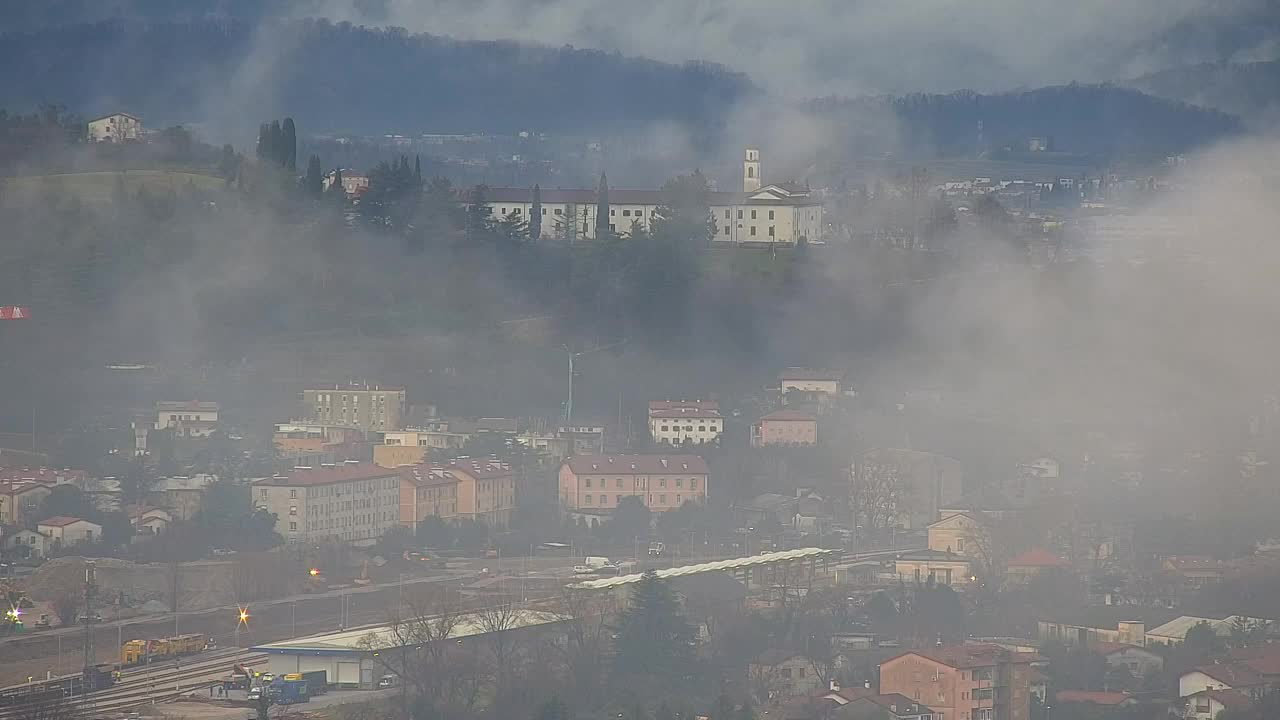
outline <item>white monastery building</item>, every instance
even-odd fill
[[[710,215],[715,224],[714,243],[763,246],[788,245],[822,238],[823,207],[806,186],[795,183],[762,184],[759,150],[747,148],[744,163],[742,192],[713,191],[707,194]],[[543,189],[541,193],[542,237],[575,241],[595,239],[596,231],[597,191],[593,189]],[[649,231],[664,197],[662,190],[610,188],[608,192],[609,226],[614,233],[625,234],[636,228]],[[488,189],[484,198],[495,220],[510,216],[528,221],[533,207],[533,188],[498,187]]]

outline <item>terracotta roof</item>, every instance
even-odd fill
[[[1264,680],[1258,672],[1248,665],[1238,662],[1219,662],[1196,666],[1192,672],[1198,671],[1232,688],[1245,687],[1252,687],[1264,684]]]
[[[1064,567],[1069,566],[1070,562],[1051,553],[1041,548],[1033,548],[1014,557],[1007,562],[1007,566],[1032,567]]]
[[[910,655],[915,655],[926,658],[947,666],[960,669],[966,668],[994,666],[999,662],[1033,663],[1042,659],[1036,653],[1016,653],[995,645],[983,644],[964,644],[924,650],[911,650],[898,655],[894,659]]]
[[[1238,661],[1246,665],[1261,675],[1265,676],[1280,675],[1280,645],[1270,645],[1264,647],[1234,650],[1229,654]]]
[[[708,474],[706,461],[701,456],[691,455],[578,455],[569,458],[565,463],[576,474],[606,473],[611,474]]]
[[[1254,705],[1253,701],[1247,696],[1234,690],[1207,689],[1185,696],[1184,700],[1201,695],[1209,697],[1215,700],[1228,709],[1239,710],[1250,710]]]
[[[806,368],[800,367],[789,367],[779,372],[778,377],[779,381],[788,380],[842,380],[845,374],[840,371],[829,369]]]
[[[1120,705],[1133,699],[1128,693],[1120,692],[1113,692],[1078,690],[1059,690],[1053,695],[1057,703],[1090,703],[1098,705],[1111,706]]]
[[[460,479],[450,472],[434,467],[430,464],[423,464],[403,466],[396,468],[403,480],[410,483],[416,487],[422,487],[441,486],[459,483]]]
[[[448,463],[435,465],[436,468],[452,472],[460,472],[471,476],[476,479],[492,479],[510,476],[513,474],[509,464],[490,459],[457,458]]]
[[[759,418],[760,421],[817,421],[816,417],[810,414],[793,410],[778,410],[764,415]]]
[[[90,522],[77,517],[65,516],[55,516],[39,522],[38,526],[65,527],[78,522]]]
[[[23,493],[42,488],[47,490],[51,488],[48,484],[31,480],[13,480],[11,481],[0,481],[0,494],[9,495],[14,495]]]
[[[298,468],[272,477],[259,480],[253,483],[256,486],[318,486],[343,482],[391,477],[399,477],[397,470],[384,468],[370,463],[356,462],[346,462],[328,466]]]

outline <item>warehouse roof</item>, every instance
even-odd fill
[[[369,626],[253,646],[251,650],[277,654],[308,654],[363,653],[374,650],[400,647],[405,638],[414,635],[409,623],[398,628],[391,624]],[[517,610],[511,622],[504,622],[510,630],[552,624],[566,619],[554,613],[529,610]],[[457,617],[449,639],[459,639],[487,634],[482,615],[478,613],[468,613]]]
[[[813,559],[840,553],[839,550],[816,548],[804,548],[793,550],[783,551],[698,564],[656,570],[655,573],[659,579],[677,578],[702,573],[749,568],[790,560]],[[608,589],[637,583],[643,578],[643,574],[632,574],[621,576],[587,581],[570,586],[576,589]]]

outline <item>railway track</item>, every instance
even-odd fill
[[[185,658],[179,667],[173,667],[169,661],[123,671],[120,680],[112,687],[82,696],[64,699],[85,709],[91,709],[94,717],[144,705],[171,701],[189,693],[221,684],[223,678],[229,675],[234,664],[252,666],[266,664],[266,654],[240,650],[221,650]],[[0,708],[0,720],[9,720],[29,712],[42,701]]]

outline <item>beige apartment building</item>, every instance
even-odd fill
[[[277,515],[276,531],[288,542],[344,541],[359,544],[370,544],[400,522],[401,476],[397,471],[362,462],[350,461],[313,467],[297,467],[288,472],[254,482],[252,488],[254,504]]]
[[[836,370],[795,367],[789,367],[780,372],[778,376],[778,385],[783,394],[790,390],[795,390],[806,393],[824,393],[830,395],[840,395],[843,390],[843,382],[844,374]]]
[[[426,517],[435,516],[445,519],[457,518],[458,488],[462,481],[453,474],[437,466],[423,464],[405,466],[397,468],[401,478],[400,493],[400,523],[414,529]]]
[[[352,383],[303,390],[303,403],[307,417],[316,422],[357,428],[367,431],[395,430],[401,428],[406,412],[406,393],[404,388]]]
[[[559,473],[559,493],[562,508],[568,510],[612,511],[624,497],[637,496],[652,511],[659,512],[679,508],[685,501],[705,502],[708,494],[708,468],[704,459],[694,455],[578,455],[570,458],[562,464]]]
[[[711,443],[717,441],[723,432],[724,423],[718,402],[707,400],[665,400],[649,402],[648,423],[651,437],[655,443],[674,445]]]
[[[880,664],[880,693],[897,693],[930,707],[936,720],[1027,720],[1030,713],[1030,678],[1031,664],[1042,659],[1033,653],[1016,653],[994,645],[966,644],[906,652]]]
[[[40,503],[51,491],[54,486],[30,480],[0,481],[0,525],[20,525],[38,510]]]
[[[787,446],[812,446],[817,444],[818,430],[816,417],[807,413],[791,410],[779,410],[760,417],[752,427],[752,447]]]

